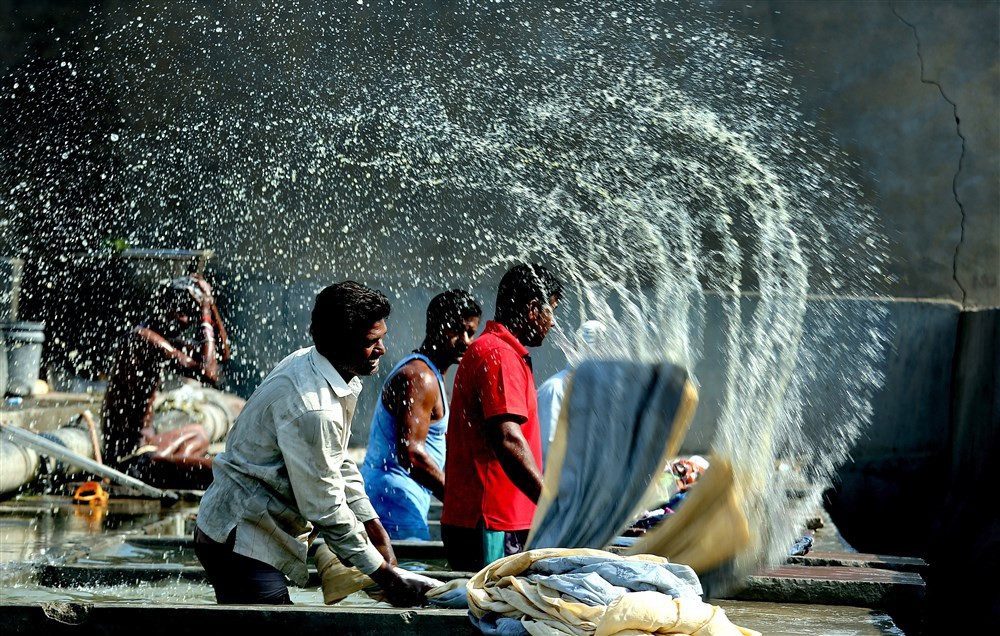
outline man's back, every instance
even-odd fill
[[[442,524],[474,529],[481,521],[488,530],[522,530],[529,529],[536,505],[511,482],[487,441],[485,427],[487,420],[502,415],[511,415],[523,420],[522,432],[528,442],[537,465],[541,465],[541,438],[539,429],[536,391],[527,351],[503,325],[490,321],[481,336],[469,347],[456,373],[448,435],[445,496]]]

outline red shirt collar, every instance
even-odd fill
[[[493,320],[489,320],[486,324],[483,334],[490,333],[496,336],[510,345],[516,351],[518,355],[524,357],[529,355],[529,351],[523,345],[504,325]]]

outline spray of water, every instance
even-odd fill
[[[685,4],[552,6],[541,4],[439,8],[361,3],[337,8],[305,1],[245,5],[162,3],[112,9],[88,22],[58,59],[4,80],[3,126],[9,131],[0,176],[0,206],[7,250],[25,250],[37,263],[57,262],[70,252],[91,250],[109,237],[148,247],[212,247],[222,293],[267,274],[277,284],[353,277],[380,281],[391,290],[475,286],[517,260],[536,260],[555,266],[570,290],[564,324],[599,318],[609,329],[596,357],[676,361],[700,376],[717,367],[714,403],[712,449],[735,461],[757,541],[739,564],[742,571],[778,557],[868,418],[886,341],[885,317],[869,305],[813,298],[872,294],[881,278],[882,243],[849,163],[797,109],[793,83],[767,43],[735,36],[721,18],[701,15]],[[278,325],[286,298],[257,296],[255,301],[231,297],[230,309]],[[56,125],[37,126],[41,107],[53,109]],[[836,339],[848,324],[863,346]],[[785,496],[792,484],[808,492],[801,500]],[[780,460],[797,470],[776,472]]]

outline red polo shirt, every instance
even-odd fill
[[[527,350],[505,326],[489,320],[484,331],[468,348],[457,370],[450,409],[445,468],[445,495],[441,523],[457,527],[474,528],[482,521],[487,529],[501,531],[524,530],[530,528],[536,506],[509,479],[486,439],[484,428],[486,420],[505,414],[526,418],[522,425],[522,431],[530,447],[537,466],[541,467],[541,440],[535,384]]]

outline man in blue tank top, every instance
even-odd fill
[[[448,423],[448,403],[443,378],[450,366],[460,361],[478,329],[482,312],[481,307],[469,293],[455,289],[436,295],[428,305],[425,337],[420,347],[400,361],[390,373],[384,385],[373,416],[365,461],[361,469],[367,494],[384,527],[392,539],[430,539],[427,518],[431,494],[443,501],[444,489],[445,435]]]

